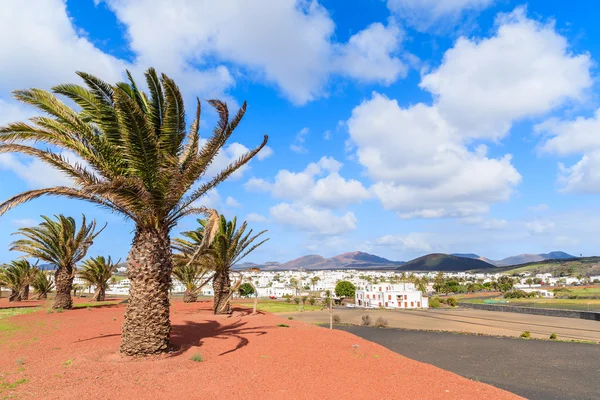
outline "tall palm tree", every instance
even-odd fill
[[[119,262],[113,264],[111,257],[106,258],[103,256],[97,256],[97,257],[86,260],[82,263],[82,268],[78,276],[85,281],[90,286],[95,286],[95,293],[92,299],[94,301],[104,301],[105,299],[106,291],[109,285],[109,281],[116,269]]]
[[[54,287],[54,281],[43,271],[39,270],[32,281],[31,286],[34,290],[38,300],[47,299],[47,295]]]
[[[217,100],[209,101],[220,117],[212,135],[202,146],[199,134],[201,101],[197,101],[195,117],[188,131],[182,96],[175,82],[164,74],[159,77],[152,67],[145,74],[150,94],[144,93],[127,72],[128,82],[111,85],[87,73],[77,72],[88,87],[72,84],[59,85],[53,88],[53,93],[38,89],[20,90],[13,93],[16,99],[36,107],[50,116],[34,117],[31,124],[19,122],[0,128],[0,152],[18,152],[36,157],[72,178],[74,185],[33,190],[15,196],[0,204],[0,215],[17,205],[44,195],[54,195],[85,200],[119,213],[135,223],[135,233],[128,259],[128,276],[131,282],[130,295],[122,331],[121,352],[131,355],[153,354],[168,351],[170,332],[168,295],[172,269],[170,232],[180,219],[188,215],[205,213],[208,209],[195,205],[200,198],[253,158],[266,145],[267,135],[259,146],[239,158],[213,177],[205,176],[208,168],[241,121],[246,109],[246,102],[231,120],[226,104]],[[61,155],[50,150],[40,150],[29,145],[33,142],[40,142],[75,154],[85,162],[72,163]],[[66,96],[80,107],[80,112],[68,107],[55,94]],[[201,185],[195,185],[200,178],[205,178]]]
[[[6,265],[3,271],[3,276],[1,279],[11,290],[9,301],[17,301],[28,300],[29,296],[29,287],[32,282],[39,271],[37,267],[33,266],[27,259],[13,260],[10,264]]]
[[[29,256],[56,266],[55,279],[56,295],[52,308],[68,309],[72,308],[71,291],[77,263],[84,258],[89,247],[93,244],[93,240],[101,233],[104,228],[96,232],[96,223],[95,219],[87,225],[85,216],[82,216],[82,223],[78,230],[75,219],[61,215],[57,215],[54,220],[46,216],[42,216],[43,222],[35,227],[21,228],[15,233],[25,237],[12,242],[10,250],[21,251]]]
[[[252,228],[246,233],[247,225],[246,221],[237,229],[237,219],[235,216],[232,221],[227,221],[225,217],[221,215],[218,222],[218,229],[208,250],[204,256],[208,267],[214,271],[213,283],[214,299],[213,312],[216,314],[231,314],[230,300],[233,293],[242,282],[244,276],[240,276],[239,282],[232,286],[230,277],[231,267],[236,264],[253,251],[268,240],[268,238],[256,243],[253,242],[262,235],[268,231],[264,230],[254,235]],[[203,234],[206,230],[206,221],[198,220],[200,228],[196,231],[187,232],[194,234]]]

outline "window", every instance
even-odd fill
[[[421,307],[420,302],[417,302],[417,307],[421,308],[419,307]]]
[[[406,302],[404,302],[404,307],[407,308],[408,307],[408,303]]]
[[[385,306],[388,307],[388,302],[385,302]]]
[[[370,295],[368,294],[366,295],[367,299],[370,299]]]
[[[407,300],[407,295],[404,295],[404,299]]]
[[[411,307],[414,307],[414,302],[411,301]]]
[[[391,300],[392,298],[392,296],[390,295],[388,295],[388,300]]]
[[[379,301],[378,306],[381,307],[382,305],[381,301],[380,303]]]
[[[379,291],[382,291],[382,287],[379,287]]]

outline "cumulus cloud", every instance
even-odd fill
[[[4,153],[0,155],[0,169],[11,171],[20,178],[25,181],[28,186],[33,189],[45,188],[57,186],[73,186],[73,180],[62,172],[52,167],[36,158],[24,157]],[[59,154],[73,165],[78,164],[85,166],[83,160],[72,152],[63,152]]]
[[[303,172],[291,172],[287,170],[280,170],[275,177],[273,182],[253,177],[244,185],[247,190],[269,192],[276,198],[283,199],[314,206],[330,208],[341,208],[351,204],[358,203],[370,197],[368,190],[357,180],[344,178],[339,174],[342,164],[331,157],[322,157],[318,162],[309,164]]]
[[[270,208],[270,215],[272,220],[278,223],[308,232],[314,235],[333,236],[340,235],[355,230],[357,221],[354,213],[348,212],[339,216],[328,210],[313,208],[307,205],[303,205],[284,203],[280,203]]]
[[[304,143],[309,132],[309,128],[305,127],[304,127],[297,133],[292,144],[290,145],[290,149],[295,152],[298,153],[305,153],[308,151],[305,146],[304,148]]]
[[[16,219],[11,221],[11,223],[14,227],[18,228],[22,228],[35,226],[39,224],[37,220],[28,218],[24,218],[26,219]]]
[[[257,155],[257,159],[262,161],[263,160],[267,158],[272,156],[274,154],[274,150],[269,146],[264,146],[261,150]]]
[[[374,240],[372,244],[376,246],[387,247],[398,251],[419,252],[432,252],[432,247],[426,238],[426,235],[418,233],[412,233],[405,235],[384,235]]]
[[[246,215],[245,220],[248,222],[252,222],[263,223],[268,222],[268,219],[264,216],[260,214],[256,213],[253,212]]]
[[[269,0],[216,2],[208,0],[190,2],[153,0],[106,0],[107,4],[114,10],[119,20],[124,24],[131,39],[131,48],[138,54],[139,62],[163,68],[197,71],[194,65],[205,65],[215,59],[243,67],[252,75],[276,86],[294,103],[303,104],[324,94],[324,87],[331,74],[339,74],[366,81],[390,81],[399,76],[402,69],[396,57],[399,39],[391,37],[400,33],[395,28],[372,25],[353,36],[349,43],[338,43],[333,41],[335,25],[327,10],[316,1],[279,0],[274,2]],[[348,57],[359,67],[345,65],[338,59]],[[375,46],[367,52],[364,47],[368,42]],[[230,77],[226,68],[221,65],[224,75]],[[369,63],[378,63],[370,68],[363,68]]]
[[[358,159],[375,182],[371,189],[386,209],[397,211],[401,217],[466,217],[487,212],[490,204],[508,200],[522,178],[511,162],[511,154],[489,158],[486,145],[476,142],[483,140],[498,140],[507,134],[514,122],[524,118],[542,115],[570,100],[577,101],[591,84],[589,55],[574,55],[569,51],[566,39],[557,33],[553,26],[528,19],[523,8],[517,8],[514,12],[498,16],[496,34],[486,39],[460,39],[447,51],[439,68],[424,76],[420,86],[432,94],[434,100],[432,105],[420,103],[406,107],[400,106],[397,101],[378,93],[354,108],[347,125]]]
[[[448,26],[456,23],[467,13],[481,10],[493,4],[496,0],[387,0],[387,7],[398,16],[417,29],[423,31],[442,25]]]
[[[229,196],[226,198],[225,205],[236,208],[241,207],[241,204],[231,196]]]
[[[532,234],[545,234],[552,231],[555,226],[554,222],[549,220],[537,220],[533,221],[527,222],[525,224],[526,229]]]

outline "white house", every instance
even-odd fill
[[[355,303],[357,307],[374,308],[396,308],[405,309],[428,308],[428,298],[423,296],[422,292],[415,289],[414,284],[398,284],[381,283],[377,284],[371,284],[366,286],[365,290],[357,290],[355,294]]]

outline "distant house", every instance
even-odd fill
[[[554,296],[554,292],[543,289],[525,288],[524,287],[523,291],[527,293],[536,292],[538,293],[540,297],[549,298],[553,298]]]
[[[428,308],[428,298],[424,296],[421,291],[415,289],[414,284],[397,284],[382,283],[378,284],[370,284],[366,286],[364,290],[357,290],[355,294],[355,303],[357,307],[374,308],[392,308],[407,309]]]

